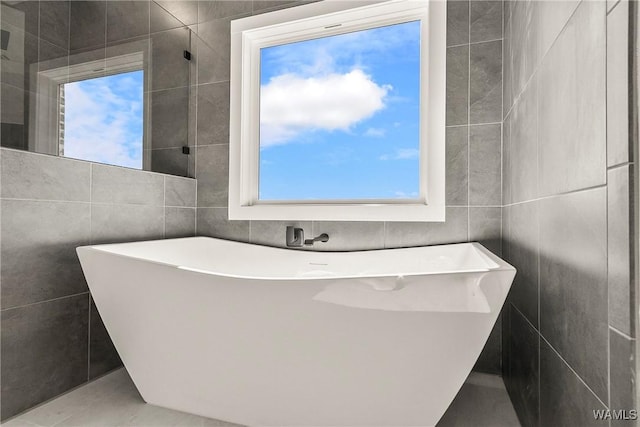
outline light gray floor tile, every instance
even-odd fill
[[[95,381],[70,392],[5,423],[2,427],[33,427],[92,426],[107,427],[120,426],[135,427],[144,426],[217,427],[242,427],[236,424],[180,412],[145,404],[125,369],[119,369]],[[461,426],[502,426],[507,427],[520,426],[500,377],[492,375],[472,373],[467,380],[447,412],[439,423],[438,427]]]

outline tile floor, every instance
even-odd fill
[[[240,427],[238,425],[153,406],[144,403],[124,368],[120,369],[48,402],[2,424],[3,427],[58,427],[67,426],[90,427],[162,427],[166,426],[187,427]],[[472,373],[447,412],[437,427],[507,427],[520,426],[501,379],[496,376]]]

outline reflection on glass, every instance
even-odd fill
[[[141,70],[68,83],[60,85],[60,107],[59,154],[68,157],[140,169],[143,167],[143,149],[144,109],[143,94],[144,72]]]
[[[194,176],[195,160],[184,147],[195,144],[191,127],[197,123],[189,120],[190,109],[195,112],[196,101],[190,106],[190,90],[195,63],[185,59],[185,51],[190,53],[193,34],[187,25],[168,10],[180,11],[182,6],[176,3],[167,9],[154,2],[137,2],[111,1],[99,0],[88,2],[40,1],[0,1],[0,53],[2,74],[0,78],[0,146],[105,163],[184,176]],[[200,42],[199,56],[204,58],[213,56],[213,51]]]

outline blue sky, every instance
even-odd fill
[[[143,85],[143,71],[136,71],[80,81],[65,84],[65,127],[64,156],[80,159],[128,167],[142,169],[143,129],[144,122]]]
[[[260,200],[417,198],[419,190],[419,42],[420,22],[413,22],[261,49]]]

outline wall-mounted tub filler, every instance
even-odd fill
[[[295,251],[203,237],[80,247],[77,251],[95,303],[124,364],[146,403],[250,426],[434,426],[451,403],[477,359],[496,320],[515,275],[515,269],[477,243],[339,253]]]
[[[305,240],[304,236],[304,232],[303,228],[298,228],[291,226],[286,226],[286,247],[293,247],[312,246],[316,242],[329,242],[329,234],[323,233],[314,238]]]

